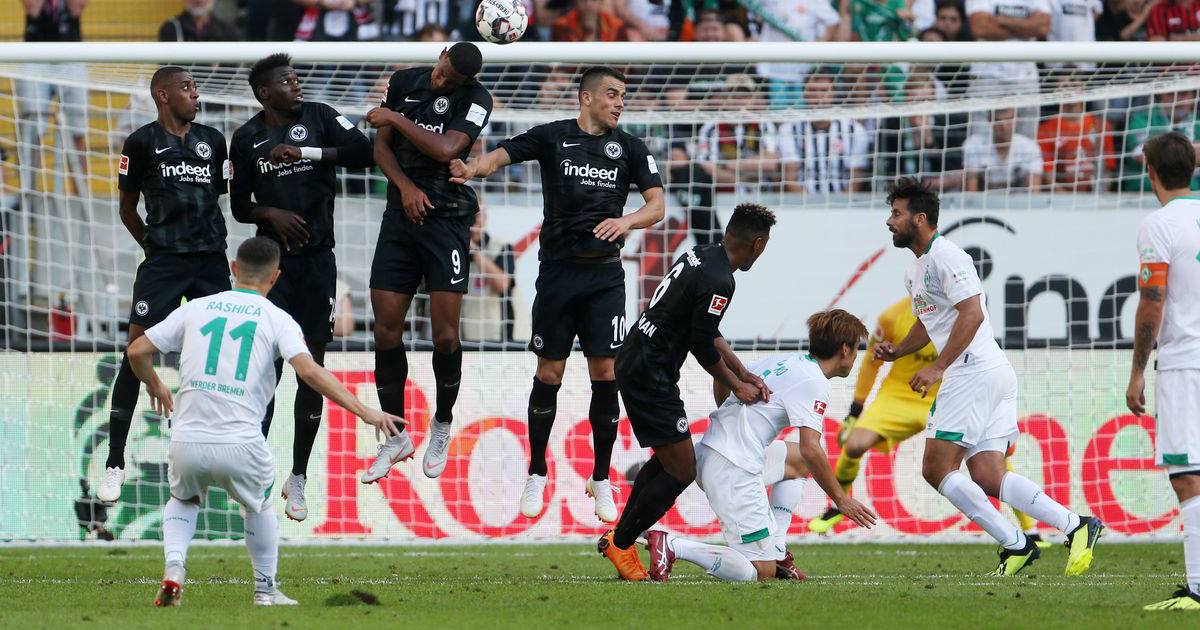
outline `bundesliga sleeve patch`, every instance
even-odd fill
[[[1155,286],[1164,287],[1167,285],[1167,277],[1169,266],[1167,263],[1142,263],[1139,275],[1139,287]]]
[[[708,313],[715,315],[721,315],[728,304],[728,299],[727,297],[714,294],[711,299],[708,309]]]
[[[968,281],[969,277],[969,272],[967,268],[957,268],[952,270],[952,275],[956,283],[963,283]]]
[[[354,126],[348,119],[341,115],[338,115],[335,120],[346,130],[351,130]]]
[[[647,155],[647,159],[649,171],[653,174],[659,174],[658,168],[654,159],[653,156]]]
[[[823,401],[819,400],[815,400],[813,405],[813,409],[814,413],[820,415],[824,415],[827,407],[827,403]]]
[[[232,180],[234,175],[232,164],[230,160],[226,159],[222,165],[222,175],[223,179],[228,180]]]
[[[477,126],[482,127],[487,114],[487,110],[478,104],[472,103],[465,118],[468,121],[473,123]]]
[[[129,167],[129,159],[127,155],[121,154],[119,161],[118,170],[119,174],[124,175],[128,175]]]

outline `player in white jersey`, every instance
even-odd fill
[[[651,580],[667,581],[676,558],[697,564],[713,576],[733,582],[772,579],[803,579],[786,548],[786,534],[809,472],[847,518],[869,529],[877,516],[844,491],[835,476],[821,444],[824,416],[831,392],[830,378],[848,376],[858,355],[858,346],[869,334],[862,322],[846,311],[838,309],[815,314],[808,319],[810,352],[764,359],[748,365],[749,372],[760,375],[771,392],[769,401],[745,405],[718,383],[713,389],[719,408],[710,414],[710,427],[696,447],[697,485],[702,489],[719,520],[728,546],[706,544],[653,530],[646,533]],[[775,441],[788,427],[799,427],[799,444]],[[765,488],[772,487],[769,501]]]
[[[1163,207],[1143,219],[1136,244],[1140,255],[1139,300],[1136,313],[1132,370],[1126,395],[1129,409],[1140,416],[1146,409],[1144,373],[1156,338],[1158,342],[1155,391],[1156,431],[1156,465],[1166,468],[1179,502],[1183,527],[1186,584],[1164,601],[1146,606],[1146,610],[1200,610],[1200,421],[1196,418],[1200,405],[1200,199],[1188,189],[1196,164],[1195,150],[1187,136],[1171,131],[1154,137],[1145,143],[1144,154],[1153,191]]]
[[[274,362],[278,356],[291,364],[300,379],[384,433],[396,436],[400,419],[362,405],[337,379],[312,359],[296,321],[264,297],[279,278],[279,247],[273,241],[257,236],[241,243],[232,270],[236,280],[235,289],[189,301],[130,345],[127,355],[135,374],[146,386],[155,410],[172,420],[168,473],[171,496],[163,512],[165,570],[155,606],[176,606],[181,600],[188,546],[195,532],[199,510],[210,485],[221,487],[243,507],[247,548],[254,568],[254,605],[296,605],[276,588],[275,578],[278,556],[278,523],[269,493],[275,477],[272,457],[262,433],[261,421],[276,386]],[[152,368],[152,356],[161,352],[180,352],[178,401]]]
[[[932,341],[939,355],[937,361],[915,373],[909,385],[923,395],[937,382],[942,381],[927,422],[923,469],[923,478],[965,515],[1000,543],[1000,562],[993,575],[1014,575],[1040,557],[1040,548],[986,499],[990,495],[1066,534],[1069,553],[1065,574],[1076,575],[1088,569],[1103,524],[1094,517],[1080,517],[1049,497],[1032,480],[1006,469],[1004,455],[1017,436],[1017,376],[993,336],[981,283],[970,255],[937,233],[940,200],[928,185],[913,178],[901,178],[892,188],[886,200],[892,209],[887,224],[896,247],[910,249],[917,258],[907,270],[905,282],[917,320],[905,339],[898,344],[884,341],[874,346],[874,358],[890,362],[917,351]],[[965,458],[970,477],[959,471]]]

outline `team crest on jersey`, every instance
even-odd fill
[[[815,414],[822,415],[825,413],[827,407],[827,403],[823,401],[819,400],[815,400],[813,406],[813,410]]]
[[[708,313],[715,315],[721,315],[728,304],[728,297],[713,294],[708,309]]]
[[[308,129],[303,125],[298,124],[289,129],[289,136],[293,141],[298,142],[304,141],[308,136]]]
[[[435,100],[434,105],[434,110],[436,114],[440,115],[445,113],[448,111],[449,105],[448,98],[443,96]]]
[[[127,155],[121,154],[119,161],[118,170],[119,174],[124,175],[128,175],[129,165],[129,159]]]
[[[144,316],[148,314],[149,310],[149,306],[147,302],[143,300],[144,301],[138,301],[135,306],[135,312],[140,316]]]
[[[609,141],[604,148],[605,154],[612,159],[619,159],[623,153],[623,150],[620,144],[614,141]]]
[[[212,154],[211,146],[205,142],[198,142],[195,146],[195,154],[202,159],[208,159]]]
[[[689,424],[686,418],[681,417],[677,421],[676,427],[679,433],[687,433],[689,426]]]

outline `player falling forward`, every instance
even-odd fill
[[[387,200],[371,270],[371,300],[376,319],[374,325],[376,388],[384,411],[403,417],[408,366],[402,337],[406,312],[422,280],[430,298],[430,314],[434,347],[432,364],[436,385],[436,406],[422,467],[426,477],[438,478],[446,465],[454,402],[457,398],[461,379],[462,353],[458,334],[462,301],[469,285],[470,231],[479,206],[475,192],[468,186],[450,181],[449,161],[465,158],[492,111],[492,95],[474,79],[482,67],[482,57],[476,45],[461,41],[441,53],[435,66],[400,70],[391,76],[383,104],[367,113],[366,120],[378,129],[373,156],[389,182]],[[411,457],[415,448],[406,430],[388,440],[360,480],[369,484],[387,475],[393,463]]]
[[[1186,583],[1165,600],[1146,606],[1145,610],[1200,610],[1200,426],[1194,417],[1200,405],[1200,306],[1196,301],[1200,291],[1200,263],[1196,262],[1200,244],[1200,201],[1188,187],[1197,162],[1191,140],[1176,131],[1152,137],[1145,145],[1144,154],[1153,191],[1163,207],[1142,220],[1137,243],[1141,263],[1132,368],[1126,396],[1129,409],[1138,416],[1146,412],[1144,373],[1157,338],[1158,342],[1155,391],[1156,431],[1156,464],[1167,469],[1172,487],[1179,501],[1183,528]]]
[[[331,340],[337,273],[334,252],[334,201],[337,185],[337,167],[365,168],[373,165],[371,143],[352,123],[327,104],[304,101],[300,81],[287,54],[279,53],[259,60],[249,71],[249,84],[264,109],[234,132],[229,154],[237,177],[231,181],[231,212],[238,221],[258,224],[258,235],[270,238],[282,245],[281,276],[267,298],[298,321],[313,361],[322,366],[327,343]],[[302,379],[297,384],[294,411],[293,469],[282,489],[287,517],[300,522],[307,517],[307,508],[304,494],[307,466],[319,428],[324,399]],[[263,434],[267,435],[273,417],[274,399],[270,400],[263,423]],[[282,376],[283,362],[276,361],[276,377]]]
[[[657,166],[642,140],[617,128],[626,92],[624,75],[609,67],[591,67],[581,74],[578,87],[579,117],[540,125],[502,142],[497,149],[465,163],[451,162],[454,183],[484,177],[509,164],[531,160],[540,162],[545,216],[540,235],[539,268],[532,314],[532,335],[529,347],[539,359],[528,403],[530,462],[521,500],[521,512],[530,519],[542,513],[547,475],[546,451],[556,414],[557,395],[576,336],[587,359],[592,386],[589,421],[592,430],[594,466],[584,488],[594,499],[597,518],[610,523],[618,519],[609,478],[610,464],[620,413],[613,363],[626,332],[625,282],[619,251],[628,232],[653,225],[664,216],[663,188]],[[622,217],[631,184],[636,184],[645,202],[636,212]]]
[[[163,510],[165,569],[155,606],[163,607],[179,605],[185,580],[187,548],[195,532],[200,509],[210,485],[221,487],[244,508],[245,538],[254,572],[254,605],[294,605],[298,603],[277,590],[275,580],[278,558],[278,522],[272,508],[273,461],[261,429],[262,417],[276,387],[274,362],[278,356],[289,362],[301,380],[387,435],[397,434],[399,418],[365,407],[332,375],[311,358],[298,323],[265,297],[279,278],[280,250],[273,241],[256,236],[241,243],[232,269],[237,282],[233,290],[191,300],[130,345],[128,354],[133,370],[146,386],[155,410],[172,419],[168,472],[171,496]],[[171,392],[154,371],[151,357],[160,352],[180,352],[178,406],[176,410]]]
[[[737,399],[719,382],[714,385],[719,408],[710,414],[710,427],[696,447],[697,485],[701,487],[720,522],[727,546],[706,544],[656,531],[646,533],[650,562],[649,579],[666,582],[677,558],[696,564],[715,577],[730,581],[801,578],[785,543],[794,508],[799,503],[809,472],[838,508],[854,522],[869,529],[874,523],[877,515],[848,495],[836,478],[821,444],[825,411],[831,394],[830,378],[848,376],[857,358],[859,344],[868,334],[860,320],[842,309],[816,313],[808,319],[810,352],[764,359],[747,366],[750,371],[761,376],[770,392],[770,400],[747,405]],[[799,445],[776,440],[787,427],[799,427]],[[771,487],[770,500],[765,487]]]
[[[933,364],[938,359],[937,351],[932,343],[917,351],[897,360],[884,379],[872,404],[864,411],[863,406],[875,383],[882,361],[868,355],[859,371],[850,411],[838,435],[838,442],[842,449],[835,467],[835,474],[844,491],[849,493],[859,471],[862,457],[872,448],[884,454],[891,452],[904,441],[924,431],[929,412],[941,383],[934,384],[924,396],[914,391],[908,383],[918,371]],[[879,316],[877,330],[868,343],[868,351],[882,341],[897,343],[906,337],[916,322],[908,299],[900,299]],[[843,520],[844,516],[836,506],[831,506],[820,516],[809,522],[808,528],[815,533],[825,534]],[[1018,511],[1016,515],[1023,532],[1043,550],[1052,545],[1042,540],[1033,519]],[[1006,455],[1006,470],[1013,471],[1008,458],[1012,453],[1011,449]]]
[[[122,222],[146,255],[139,265],[134,284],[128,335],[131,344],[180,306],[182,298],[193,299],[230,289],[229,270],[225,253],[226,224],[217,200],[226,192],[230,171],[224,136],[216,129],[193,122],[199,110],[199,93],[192,75],[180,66],[164,66],[152,75],[150,90],[158,112],[157,120],[134,131],[125,141],[118,166],[119,212]],[[124,480],[124,451],[140,387],[126,357],[114,382],[111,399],[109,452],[103,478],[95,496],[102,501],[113,502],[119,498]],[[145,197],[146,217],[144,223],[137,211],[139,195]]]
[[[621,348],[616,361],[616,378],[634,434],[643,448],[654,448],[654,455],[641,467],[617,526],[599,538],[597,549],[612,562],[623,580],[644,580],[647,576],[633,543],[671,508],[678,496],[697,478],[696,452],[690,438],[690,428],[678,386],[680,369],[690,351],[700,365],[741,402],[749,404],[770,399],[761,377],[747,370],[722,337],[718,327],[734,295],[734,270],[748,271],[764,251],[776,216],[762,205],[743,203],[736,207],[728,223],[722,243],[694,247],[680,256],[661,282]]]
[[[994,338],[979,277],[969,254],[937,233],[940,200],[928,185],[912,178],[900,178],[886,198],[891,210],[887,224],[896,247],[910,249],[917,258],[906,271],[905,282],[917,320],[908,334],[899,344],[885,341],[874,345],[874,358],[892,362],[919,350],[932,341],[939,354],[937,361],[913,374],[910,387],[926,396],[933,385],[942,382],[927,424],[922,473],[927,482],[964,514],[1000,543],[1000,562],[993,575],[1013,575],[1040,558],[1040,549],[1021,529],[1013,526],[986,497],[992,496],[1066,533],[1069,553],[1065,574],[1078,575],[1091,565],[1095,545],[1103,527],[1099,519],[1077,515],[1047,496],[1033,481],[1006,469],[1004,455],[1017,437],[1017,384],[1015,372]],[[970,477],[958,471],[965,458]]]

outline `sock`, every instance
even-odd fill
[[[632,512],[632,507],[636,502],[641,492],[650,482],[655,477],[663,471],[661,463],[657,457],[651,457],[641,468],[632,483],[630,491],[627,498],[625,510],[622,513],[622,520],[626,512]]]
[[[592,431],[594,458],[592,480],[608,480],[613,447],[617,438],[619,417],[618,389],[615,381],[598,381],[592,380],[592,395],[589,410],[589,421]]]
[[[1013,512],[1018,521],[1018,525],[1026,535],[1038,535],[1036,522],[1028,515],[1014,508]],[[1006,470],[1010,473],[1015,472],[1011,461],[1007,456],[1005,462]]]
[[[628,507],[615,528],[613,541],[619,549],[627,549],[634,544],[638,536],[662,518],[673,505],[676,499],[689,485],[678,480],[667,471],[662,470],[640,492],[631,514]],[[629,519],[625,518],[628,513]]]
[[[275,579],[278,561],[279,522],[268,500],[260,511],[253,513],[247,512],[244,519],[247,549],[251,558],[254,575],[254,592],[272,593],[275,589]]]
[[[1180,510],[1183,526],[1185,565],[1187,583],[1190,590],[1193,594],[1200,595],[1200,496],[1189,499],[1181,503]]]
[[[776,524],[773,541],[780,550],[786,550],[786,540],[788,529],[790,528],[794,511],[802,499],[807,479],[792,479],[781,481],[771,486],[770,497],[770,505]]]
[[[376,349],[375,354],[376,365],[375,370],[376,387],[381,410],[387,413],[403,418],[405,413],[405,390],[408,374],[408,365],[404,348],[402,346],[397,348],[388,350]]]
[[[1069,532],[1079,525],[1079,517],[1044,493],[1034,482],[1016,473],[1008,472],[1002,480],[1000,490],[1000,500],[1020,511],[1065,533]]]
[[[716,578],[733,582],[748,582],[757,580],[757,570],[749,560],[739,552],[729,547],[698,542],[676,537],[669,537],[668,542],[677,559],[697,565]]]
[[[140,382],[133,372],[127,357],[123,356],[121,364],[112,389],[109,422],[109,452],[105,467],[125,468],[124,452],[134,412],[140,392]]]
[[[292,475],[305,475],[314,444],[319,431],[324,401],[323,396],[302,380],[298,379],[294,411],[295,430],[293,444],[293,458]]]
[[[938,488],[938,492],[948,499],[957,509],[982,528],[1007,549],[1014,550],[1024,548],[1026,541],[1024,534],[1010,523],[990,502],[982,489],[968,477],[959,471],[954,471],[944,478]]]
[[[200,504],[186,502],[170,497],[163,511],[162,531],[166,564],[175,563],[186,565],[186,558],[189,545],[195,533],[197,525],[197,520],[200,510]]]
[[[556,412],[556,400],[561,384],[549,385],[542,382],[535,377],[529,398],[528,409],[528,425],[530,448],[530,458],[528,473],[544,476],[547,474],[546,451]]]
[[[845,492],[849,493],[853,484],[859,473],[862,458],[852,458],[847,455],[845,451],[842,451],[837,460],[834,472],[837,480]]]
[[[451,353],[444,353],[434,350],[432,357],[432,365],[435,377],[436,389],[436,410],[434,416],[436,420],[447,424],[453,421],[453,408],[458,396],[462,373],[462,350],[461,346]]]

